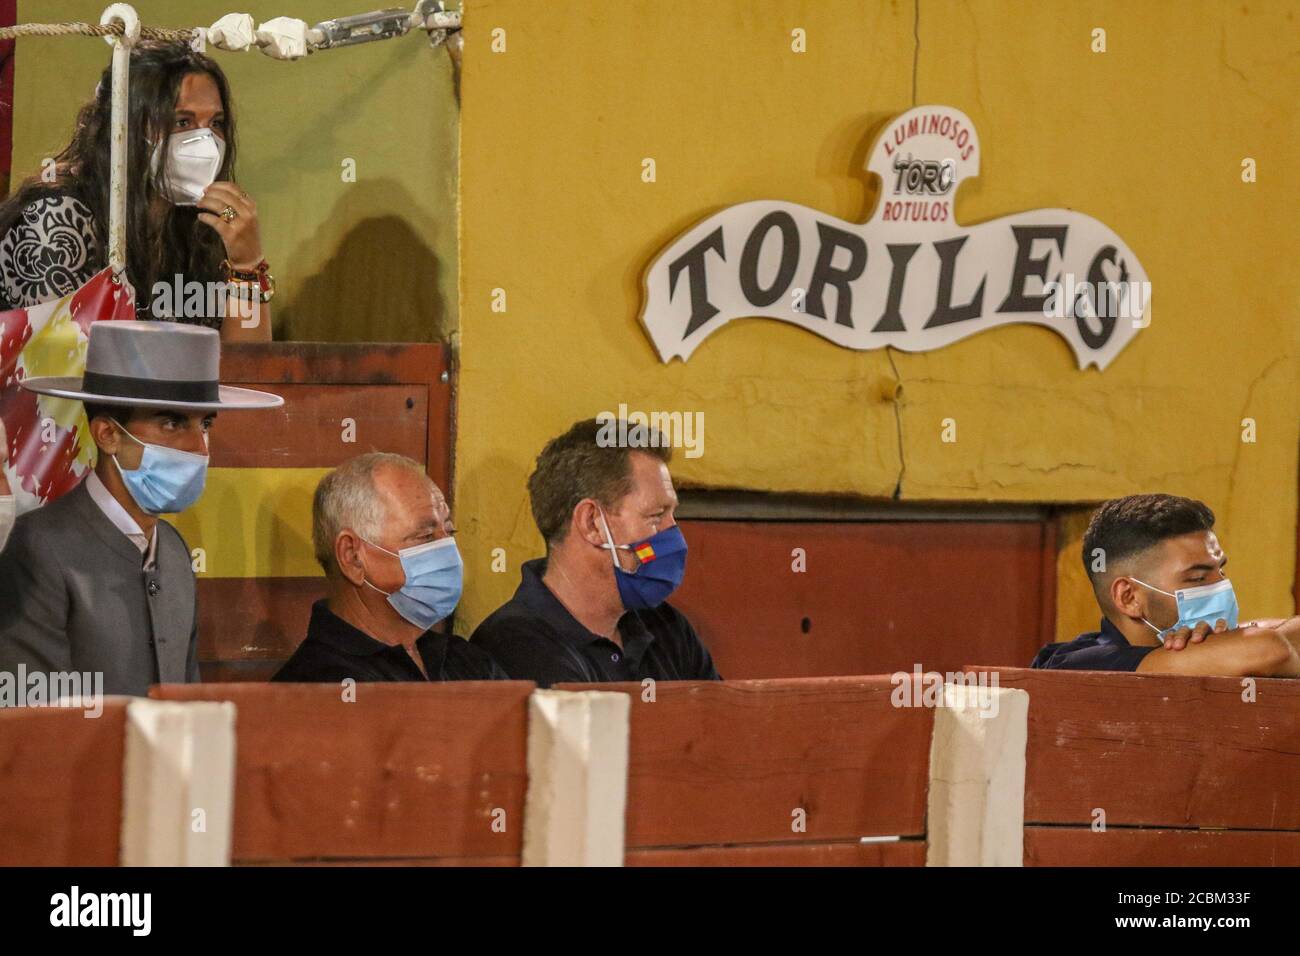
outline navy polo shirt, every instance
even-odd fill
[[[1109,620],[1102,618],[1100,631],[1086,633],[1069,642],[1049,644],[1039,651],[1032,664],[1032,668],[1089,670],[1096,671],[1135,671],[1145,656],[1160,646],[1133,646]]]
[[[505,672],[480,648],[472,647],[461,637],[429,630],[415,641],[428,678],[421,671],[404,648],[377,640],[342,619],[329,610],[327,600],[321,599],[313,604],[307,637],[271,680],[278,682],[336,682],[349,678],[358,682],[483,680],[506,679]]]
[[[545,557],[525,562],[521,570],[521,582],[512,598],[480,624],[470,638],[471,645],[481,648],[494,658],[513,679],[534,681],[543,688],[559,682],[605,682],[653,680],[721,680],[709,653],[684,615],[666,602],[653,609],[624,612],[617,625],[624,646],[594,633],[577,621],[542,581],[546,566]]]

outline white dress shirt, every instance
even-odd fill
[[[151,570],[154,564],[156,552],[157,527],[156,522],[151,534],[147,536],[127,511],[111,494],[92,469],[85,480],[88,494],[113,525],[131,540],[141,552],[143,570]]]

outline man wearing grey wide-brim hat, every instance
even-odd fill
[[[219,385],[219,334],[213,329],[170,322],[102,321],[91,324],[84,377],[32,377],[21,384],[42,396],[43,413],[52,399],[82,400],[98,452],[95,467],[78,487],[49,504],[18,517],[0,563],[0,674],[56,673],[102,674],[102,691],[108,694],[145,695],[151,683],[198,681],[195,581],[189,550],[181,535],[159,515],[184,511],[202,494],[208,462],[208,432],[218,412],[276,407],[284,402],[278,395]]]

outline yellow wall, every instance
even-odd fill
[[[1153,320],[1104,373],[1078,370],[1064,342],[1046,329],[1012,326],[918,355],[852,352],[775,321],[738,322],[710,338],[689,362],[661,365],[638,323],[644,267],[683,228],[729,204],[763,197],[799,202],[856,222],[865,219],[872,199],[862,171],[869,130],[913,104],[914,6],[903,2],[752,0],[575,0],[549,12],[528,0],[467,0],[461,153],[461,334],[456,509],[470,577],[459,623],[470,628],[516,587],[519,562],[541,552],[523,485],[540,445],[575,419],[618,407],[706,412],[706,454],[675,465],[679,484],[889,496],[899,482],[910,500],[1089,501],[1142,490],[1165,490],[1204,498],[1218,514],[1245,614],[1279,613],[1292,607],[1300,414],[1296,309],[1300,242],[1294,223],[1300,59],[1292,56],[1300,3],[920,3],[917,102],[954,104],[976,122],[983,151],[982,174],[957,197],[957,215],[965,224],[1036,207],[1066,206],[1089,213],[1116,230],[1139,255],[1153,283]],[[1074,574],[1062,585],[1062,631],[1097,619]],[[1259,183],[1242,184],[1239,164],[1248,155],[1258,161]],[[506,548],[509,573],[490,573],[491,548]],[[1106,29],[1108,53],[1089,52],[1092,28]],[[790,30],[807,30],[808,53],[791,53]],[[1240,421],[1257,419],[1258,442],[1242,444]],[[957,443],[940,442],[940,420],[958,422]],[[641,182],[641,160],[656,159],[657,183]],[[507,313],[491,311],[494,288],[507,291]],[[506,52],[490,52],[495,28],[505,29]]]
[[[238,54],[209,50],[230,79],[239,129],[238,179],[258,203],[264,248],[279,285],[272,310],[276,338],[321,341],[425,341],[452,333],[456,319],[456,169],[458,112],[447,53],[431,49],[422,34],[397,39],[319,53],[297,62],[280,62],[255,52]],[[21,39],[17,43],[13,170],[15,182],[38,169],[42,157],[53,155],[70,140],[76,111],[90,96],[111,55],[108,45],[96,38]],[[254,0],[246,3],[212,0],[140,0],[132,4],[146,25],[173,28],[207,26],[225,13],[246,12],[259,21],[278,16],[294,16],[310,23],[386,5],[345,0]],[[19,22],[98,21],[107,0],[21,0]],[[342,181],[342,162],[356,161],[356,182]]]
[[[1201,496],[1217,510],[1246,614],[1277,613],[1291,606],[1300,418],[1295,209],[1300,61],[1290,55],[1300,4],[957,3],[911,2],[731,0],[571,0],[560,15],[519,0],[467,0],[461,195],[456,197],[457,115],[447,57],[417,37],[319,54],[296,64],[215,52],[232,81],[241,123],[240,180],[260,202],[266,251],[279,279],[277,338],[422,340],[457,333],[455,204],[462,206],[456,511],[470,574],[460,627],[471,627],[515,588],[519,562],[540,552],[523,485],[543,441],[577,418],[618,407],[706,412],[706,455],[674,466],[680,484],[889,496],[899,483],[906,500],[1090,501],[1142,489]],[[1136,250],[1155,286],[1154,320],[1104,373],[1077,370],[1065,342],[1041,327],[994,330],[929,354],[851,352],[775,321],[738,322],[709,339],[688,363],[660,364],[638,323],[644,266],[685,227],[727,205],[761,197],[789,200],[862,222],[876,190],[862,171],[871,130],[916,102],[952,103],[978,124],[983,175],[963,187],[956,204],[963,223],[1042,206],[1069,206],[1101,218]],[[73,117],[109,58],[101,40],[29,40],[18,42],[14,169],[21,176],[68,140]],[[1096,620],[1077,565],[1077,526],[1062,555],[1061,634]],[[146,23],[167,26],[205,24],[234,8],[220,1],[139,2]],[[280,0],[245,7],[258,18],[286,14],[312,21],[369,6]],[[97,19],[103,3],[24,0],[19,20]],[[1240,182],[1242,157],[1258,160],[1260,182]],[[490,573],[491,549],[507,549],[508,573]],[[1240,420],[1257,419],[1259,442],[1240,442]],[[1089,52],[1092,28],[1107,30],[1108,53]],[[957,419],[958,442],[940,442],[940,420]],[[790,52],[792,28],[807,31],[808,53]],[[340,162],[357,159],[358,183],[341,182]],[[656,159],[657,183],[641,182],[641,161]],[[506,53],[491,52],[492,29],[506,30]],[[493,289],[507,291],[507,313],[491,311]]]

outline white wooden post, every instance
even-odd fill
[[[944,683],[944,705],[936,709],[931,751],[927,817],[927,866],[1022,866],[1025,764],[1029,696],[1025,690],[964,684]]]
[[[630,697],[625,693],[594,691],[574,692],[539,690],[530,695],[527,762],[529,779],[525,807],[522,860],[524,866],[623,866],[628,757]]]
[[[179,702],[139,699],[128,704],[125,748],[121,861],[123,866],[224,866],[230,863],[235,741],[235,705],[228,702]]]

